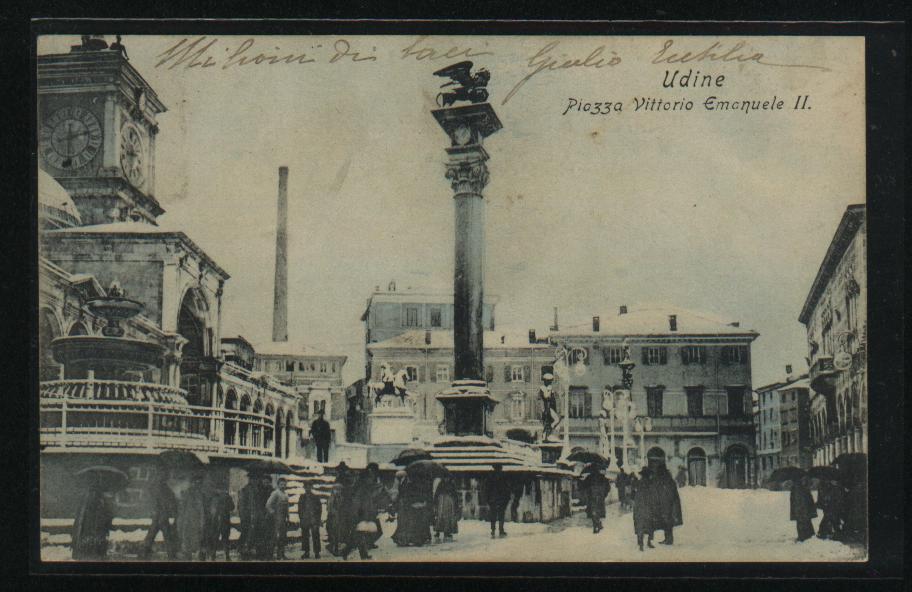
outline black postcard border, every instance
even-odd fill
[[[30,138],[30,152],[18,176],[8,175],[12,218],[27,222],[4,227],[7,241],[17,247],[6,259],[9,270],[0,284],[17,343],[30,343],[26,352],[12,351],[12,342],[5,344],[8,383],[3,418],[7,428],[5,452],[21,464],[28,479],[7,483],[13,490],[27,484],[19,499],[28,499],[28,549],[19,544],[15,550],[28,552],[28,571],[35,575],[60,576],[77,574],[111,576],[99,581],[122,586],[124,575],[182,575],[262,576],[290,584],[289,576],[330,576],[333,587],[351,579],[396,577],[397,587],[416,577],[556,578],[579,577],[635,578],[638,586],[666,577],[678,580],[743,578],[806,579],[893,580],[901,575],[904,555],[903,448],[909,437],[903,431],[904,400],[904,266],[905,28],[901,23],[718,22],[418,21],[344,21],[90,20],[32,20],[28,50],[30,58],[22,72],[30,83],[27,90],[14,83],[7,91],[4,104],[24,107],[22,117],[11,122],[15,138]],[[37,231],[34,201],[26,199],[26,187],[36,191],[34,42],[38,33],[78,34],[113,30],[128,34],[204,33],[307,34],[467,34],[682,35],[865,35],[866,42],[868,258],[878,264],[868,267],[870,348],[869,361],[870,489],[871,527],[870,559],[865,563],[587,564],[470,563],[399,564],[389,563],[239,563],[235,564],[109,563],[97,564],[43,563],[38,560],[39,537],[37,472],[38,460],[37,415],[31,394],[37,391],[36,351],[37,285]],[[12,162],[25,153],[18,143],[11,146]],[[44,580],[56,588],[70,578],[50,577]],[[29,258],[27,280],[23,282],[22,256]],[[29,441],[28,455],[21,447],[22,441]],[[16,87],[29,93],[11,96]],[[185,578],[166,578],[176,583]],[[81,577],[73,582],[90,583]]]

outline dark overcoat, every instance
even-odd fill
[[[652,481],[652,488],[655,501],[655,520],[656,528],[669,528],[683,525],[683,519],[680,499],[676,483],[667,469],[658,469]]]
[[[809,520],[817,516],[815,503],[808,487],[799,483],[795,483],[792,487],[790,495],[790,520],[797,521]]]

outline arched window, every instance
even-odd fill
[[[264,430],[264,448],[268,450],[272,450],[274,445],[274,428],[273,428],[275,417],[275,409],[272,403],[268,402],[265,409],[266,422],[266,426]]]
[[[292,410],[288,410],[285,421],[285,434],[284,457],[287,458],[290,456],[294,425],[295,425],[293,412]]]
[[[224,439],[224,443],[228,445],[233,445],[236,443],[237,423],[237,414],[229,412],[232,410],[237,410],[238,402],[236,391],[232,388],[228,389],[225,402],[225,416]]]
[[[276,412],[275,427],[274,457],[281,457],[283,449],[284,431],[285,422],[284,415],[284,409],[278,408]]]
[[[260,417],[253,419],[258,423],[254,423],[252,427],[252,446],[259,448],[261,445],[261,435],[262,430],[259,424]],[[258,396],[253,406],[253,414],[262,415],[264,407],[261,399]]]
[[[61,335],[61,331],[60,324],[52,310],[48,308],[43,308],[39,313],[39,332],[38,336],[39,354],[39,376],[40,380],[45,381],[56,380],[60,378],[60,365],[54,360],[51,344],[53,340]]]
[[[698,447],[694,447],[687,452],[687,464],[688,484],[692,486],[706,486],[706,455],[704,449]]]
[[[240,416],[239,431],[239,445],[246,448],[249,444],[250,434],[250,427],[249,416],[245,415]],[[251,401],[249,395],[245,393],[241,398],[239,410],[243,412],[249,412],[251,409]]]

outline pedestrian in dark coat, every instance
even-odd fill
[[[393,541],[399,546],[422,546],[428,544],[431,540],[431,526],[433,511],[432,505],[433,501],[432,494],[433,484],[431,479],[407,475],[399,485],[397,519],[397,527],[392,537]]]
[[[268,512],[266,505],[273,491],[271,475],[266,474],[256,476],[257,486],[254,490],[254,495],[251,509],[252,513],[251,528],[252,532],[251,547],[253,557],[260,560],[267,560],[271,559],[274,546],[275,529],[274,524],[274,517]]]
[[[593,533],[598,533],[603,529],[602,520],[606,516],[605,500],[610,490],[610,483],[606,477],[599,471],[591,471],[583,480],[581,484],[586,505],[586,513],[592,522],[593,528]]]
[[[162,533],[167,551],[168,560],[177,560],[179,546],[179,542],[175,524],[177,516],[178,505],[176,496],[167,481],[167,472],[163,472],[153,490],[153,512],[150,526],[143,543],[143,547],[140,557],[146,559],[150,558],[155,539],[158,533]]]
[[[345,560],[352,549],[357,548],[362,560],[370,559],[369,550],[382,535],[382,530],[378,516],[380,510],[388,507],[390,500],[389,494],[380,482],[379,475],[379,466],[375,463],[370,463],[365,474],[360,478],[355,487],[352,498],[355,525],[351,532],[351,538],[347,543],[342,555]]]
[[[499,526],[498,533],[500,537],[505,537],[507,534],[504,529],[505,511],[511,499],[511,490],[509,480],[502,470],[502,466],[496,463],[493,467],[493,471],[488,478],[486,487],[488,504],[488,517],[491,528],[491,538],[495,538],[495,526]]]
[[[316,419],[312,422],[310,432],[315,444],[317,457],[317,461],[321,463],[327,463],[329,450],[331,439],[331,429],[330,425],[324,418],[323,411],[317,414]]]
[[[639,479],[634,482],[633,499],[633,523],[639,549],[643,552],[643,536],[647,537],[647,547],[654,548],[652,543],[655,526],[655,507],[652,474],[650,468],[646,467],[641,470]]]
[[[347,466],[343,461],[337,469],[336,481],[333,487],[328,506],[327,528],[328,534],[328,548],[333,555],[340,556],[345,548],[347,542],[351,540],[351,532],[354,528],[353,496],[355,483],[355,479]]]
[[[822,479],[819,486],[817,501],[816,505],[823,513],[818,529],[818,537],[824,539],[832,538],[837,539],[841,537],[843,515],[845,503],[845,490],[838,482]]]
[[[674,541],[673,534],[673,527],[683,525],[681,504],[675,481],[665,465],[659,465],[653,472],[653,479],[652,488],[654,492],[655,513],[654,522],[655,527],[663,529],[665,538],[660,544],[672,545]]]
[[[72,558],[76,560],[91,560],[97,561],[106,559],[109,533],[112,525],[113,513],[110,501],[96,480],[91,483],[78,511],[74,523],[71,537],[72,543]]]
[[[808,478],[804,476],[794,482],[791,489],[790,498],[790,520],[796,521],[797,537],[797,541],[800,542],[808,539],[814,536],[814,528],[812,522],[812,518],[816,517],[817,513],[814,501],[808,486]]]
[[[461,510],[458,493],[452,476],[441,479],[434,494],[434,523],[435,539],[443,535],[444,540],[452,540],[453,534],[458,533],[458,522],[461,517]]]
[[[630,495],[629,488],[630,481],[629,476],[624,470],[622,466],[615,480],[615,483],[617,488],[619,504],[622,510],[627,510],[629,507],[629,499]]]
[[[198,559],[205,560],[205,553],[203,549],[203,543],[206,526],[206,501],[202,486],[203,478],[202,474],[197,474],[192,477],[191,486],[184,491],[179,503],[177,526],[180,542],[181,554],[184,560],[193,560],[195,555]]]
[[[231,515],[235,507],[234,501],[224,488],[210,490],[206,504],[207,515],[206,520],[206,531],[205,550],[208,557],[214,560],[220,548],[224,551],[226,561],[230,560],[230,547]]]
[[[313,493],[313,488],[310,482],[304,481],[304,491],[298,498],[298,514],[301,531],[303,558],[310,558],[310,548],[312,543],[315,558],[319,559],[321,550],[320,535],[320,527],[322,520],[322,503],[319,497]]]

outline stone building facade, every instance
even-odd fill
[[[783,465],[781,456],[782,448],[780,410],[780,403],[781,399],[777,390],[783,383],[777,382],[757,389],[757,405],[756,462],[757,484],[761,485],[770,475],[773,471]]]
[[[868,389],[866,356],[867,350],[867,313],[866,236],[865,205],[849,205],[839,224],[805,301],[799,320],[807,329],[809,374],[811,393],[810,409],[814,464],[828,464],[842,453],[867,452],[868,419],[867,414]]]
[[[635,466],[645,464],[647,458],[663,458],[674,473],[678,466],[686,466],[691,484],[743,488],[754,481],[752,462],[755,455],[754,423],[752,413],[751,344],[758,334],[739,325],[707,314],[669,307],[646,307],[635,310],[622,306],[618,314],[593,318],[591,325],[564,327],[550,336],[553,342],[583,354],[575,354],[582,367],[579,372],[572,372],[569,385],[557,385],[560,392],[569,392],[571,443],[597,451],[603,438],[601,415],[605,399],[618,399],[615,395],[622,387],[621,363],[627,350],[634,364],[631,394],[635,408],[632,415],[639,417],[644,428],[651,423],[651,429],[636,433],[632,426],[633,416],[626,423],[616,412],[603,428],[615,434],[615,450],[622,453],[626,447],[629,462]]]
[[[510,430],[523,430],[533,439],[541,432],[541,405],[537,397],[542,375],[553,371],[554,349],[546,341],[531,334],[519,335],[486,331],[484,335],[484,352],[485,378],[492,395],[498,402],[492,414],[492,438],[504,438]],[[413,395],[416,420],[415,437],[424,440],[432,440],[441,434],[444,412],[443,407],[436,397],[442,391],[450,387],[454,377],[453,332],[444,330],[407,331],[386,341],[367,345],[375,362],[368,383],[380,381],[380,365],[389,364],[393,373],[405,368],[408,375],[407,389]],[[361,405],[368,416],[373,407],[369,394],[365,394]]]

